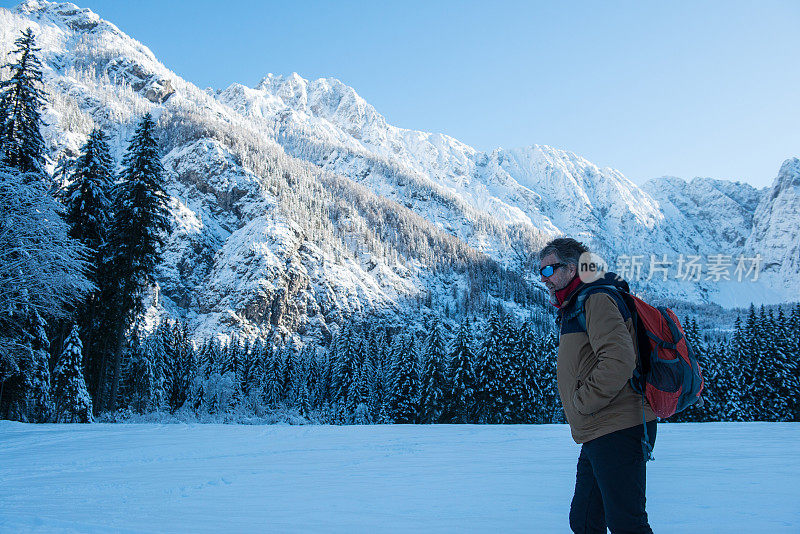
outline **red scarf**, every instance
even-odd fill
[[[565,287],[559,290],[555,291],[554,295],[556,302],[552,302],[550,303],[558,308],[562,306],[565,301],[582,283],[580,277],[576,275]]]

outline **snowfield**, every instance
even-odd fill
[[[72,425],[33,425],[0,420],[0,532],[569,532],[567,517],[579,448],[571,440],[567,425],[527,426],[277,426],[114,424]],[[657,533],[800,533],[800,464],[796,448],[800,440],[800,424],[780,423],[659,424],[655,456],[648,468],[648,509],[652,526]]]

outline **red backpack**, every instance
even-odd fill
[[[686,338],[681,324],[673,311],[665,307],[654,307],[629,293],[624,286],[610,285],[606,283],[597,285],[591,284],[580,290],[580,294],[576,297],[575,312],[584,330],[586,330],[584,304],[586,298],[597,291],[609,293],[619,305],[621,301],[631,313],[637,337],[638,353],[637,367],[630,381],[632,387],[646,398],[654,413],[661,418],[667,418],[697,403],[702,404],[701,393],[705,384],[696,354]]]
[[[643,408],[645,397],[656,416],[666,418],[695,404],[702,405],[701,393],[705,384],[696,354],[688,341],[677,317],[671,309],[664,307],[657,308],[630,294],[627,283],[609,273],[604,280],[590,284],[580,289],[575,301],[574,312],[567,317],[577,317],[581,327],[585,332],[586,328],[584,304],[587,297],[596,292],[604,292],[610,294],[619,307],[625,306],[630,313],[635,327],[638,351],[637,366],[630,381],[632,388],[643,396]],[[642,450],[645,460],[653,460],[652,447],[649,441],[643,409],[643,428]]]

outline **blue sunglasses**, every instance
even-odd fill
[[[560,263],[556,263],[554,264],[545,266],[539,269],[539,272],[541,276],[546,278],[552,276],[556,269],[565,265],[566,264]]]

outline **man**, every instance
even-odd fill
[[[557,377],[559,393],[573,438],[581,447],[578,463],[575,490],[570,509],[570,528],[577,533],[605,533],[607,527],[614,533],[652,533],[645,510],[646,460],[643,450],[643,436],[647,435],[650,447],[654,444],[656,433],[655,415],[640,395],[635,392],[629,382],[637,363],[634,326],[630,313],[619,295],[614,290],[591,288],[600,285],[613,285],[627,292],[628,285],[609,272],[595,282],[585,283],[579,277],[581,257],[589,251],[583,244],[571,238],[558,238],[547,244],[539,254],[541,279],[550,292],[552,303],[557,306],[560,332],[557,366]],[[575,308],[581,294],[588,295],[583,302],[583,314]],[[647,433],[643,430],[646,419]]]

